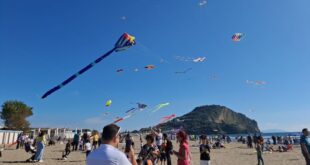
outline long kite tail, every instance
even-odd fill
[[[45,93],[42,97],[43,100],[45,98],[56,91],[60,89],[82,74],[97,64],[105,58],[107,57],[117,49],[115,48],[112,49],[98,58],[94,61],[79,71],[78,72],[67,79],[60,84],[51,89]]]

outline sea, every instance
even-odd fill
[[[260,135],[265,139],[271,138],[272,136],[276,136],[276,137],[278,136],[283,137],[288,136],[293,137],[299,139],[301,135],[301,132],[276,132],[272,133],[256,133],[256,135],[260,136],[258,135]],[[240,136],[246,137],[247,136],[250,134],[247,134],[229,134],[230,137],[233,138]],[[251,134],[250,135],[253,136],[254,135],[253,133]]]

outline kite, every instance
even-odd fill
[[[187,57],[180,56],[176,56],[175,58],[180,61],[189,62],[196,62],[194,63],[202,62],[206,60],[206,57],[199,57],[195,58]]]
[[[150,70],[155,68],[155,66],[153,65],[148,65],[144,67],[145,69]]]
[[[119,69],[115,71],[117,72],[120,73],[118,72],[123,72],[125,70],[121,69]]]
[[[193,62],[198,63],[198,62],[202,62],[207,58],[205,57],[200,57],[193,59]]]
[[[124,113],[126,113],[126,114],[135,112],[136,108],[132,108],[130,109]]]
[[[198,5],[201,6],[203,6],[207,4],[207,1],[205,0],[201,0],[203,1],[200,1]]]
[[[246,83],[251,85],[262,86],[267,84],[267,82],[263,81],[255,80],[257,81],[247,80],[246,79]]]
[[[160,104],[156,106],[156,109],[152,111],[153,113],[159,110],[164,107],[168,106],[171,104],[168,102],[166,103]]]
[[[140,70],[136,68],[135,67],[134,72],[138,72]]]
[[[235,43],[236,42],[240,41],[243,36],[243,34],[241,33],[235,33],[232,37],[232,39]]]
[[[119,118],[117,119],[112,123],[117,123],[125,119],[121,118]]]
[[[173,114],[162,118],[160,121],[161,125],[163,123],[165,123],[173,119],[173,118],[177,115]]]
[[[106,103],[107,108],[108,107],[111,106],[112,102],[112,100],[108,100]]]
[[[175,56],[176,59],[180,61],[185,61],[186,62],[194,60],[193,59],[189,57],[179,56]]]
[[[213,75],[209,77],[211,80],[218,80],[218,77],[215,75]]]
[[[112,54],[114,51],[117,52],[125,50],[129,48],[134,45],[135,45],[135,37],[132,36],[126,33],[124,33],[118,40],[115,44],[113,49],[112,49],[98,58],[94,61],[76,73],[64,81],[60,84],[54,87],[45,93],[42,97],[42,99],[46,98],[48,96],[58,90],[72,81],[76,78],[84,73],[93,67],[100,62],[105,58]]]
[[[138,108],[141,112],[143,110],[148,106],[146,104],[140,103],[136,103],[138,104]]]
[[[121,18],[122,20],[126,20],[128,18],[126,16],[122,16]]]
[[[187,69],[183,71],[175,72],[175,74],[185,74],[189,71],[193,69],[191,68],[187,68]]]

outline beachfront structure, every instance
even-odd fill
[[[89,129],[77,129],[77,128],[74,130],[67,128],[32,128],[31,131],[31,135],[33,135],[35,137],[42,131],[46,132],[47,136],[48,137],[52,138],[55,137],[59,137],[68,139],[72,139],[73,138],[75,133],[85,133],[89,134],[91,133]]]
[[[20,133],[22,133],[22,131],[8,130],[0,130],[0,145],[12,144],[12,143],[16,142],[17,138]]]

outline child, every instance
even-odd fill
[[[23,145],[25,145],[24,148],[25,146],[25,150],[28,154],[29,153],[33,155],[28,159],[27,158],[26,162],[34,161],[35,156],[36,152],[34,149],[34,147],[30,145],[30,142],[27,142]]]
[[[91,144],[89,140],[87,140],[85,144],[86,154],[86,158],[90,153],[92,148]]]
[[[66,160],[71,151],[71,143],[72,142],[68,141],[65,148],[65,154],[64,152],[62,157],[65,161]]]

